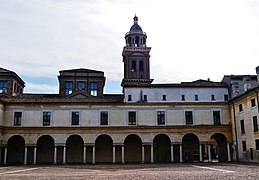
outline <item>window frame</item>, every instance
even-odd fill
[[[215,95],[213,94],[211,94],[211,101],[216,101]]]
[[[247,148],[246,141],[242,141],[242,151],[245,152],[247,151]]]
[[[77,90],[80,91],[85,91],[83,92],[87,91],[87,83],[84,81],[78,81],[77,84]],[[83,85],[84,85],[84,87],[80,87]]]
[[[90,82],[90,95],[94,96],[98,96],[98,92],[99,90],[98,86],[98,82]],[[93,87],[92,85],[96,85],[96,88],[95,86]]]
[[[78,111],[74,110],[76,111],[71,111],[71,126],[76,126],[80,125],[80,111]]]
[[[199,101],[199,95],[197,94],[195,94],[195,101]]]
[[[194,114],[192,110],[186,110],[185,112],[184,110],[185,120],[185,124],[188,125],[193,125],[194,123]],[[188,118],[189,117],[191,118]]]
[[[259,139],[255,139],[255,150],[259,151]]]
[[[0,93],[3,93],[3,90],[6,89],[7,91],[7,87],[8,81],[6,80],[0,80]]]
[[[132,126],[136,126],[137,124],[137,112],[133,110],[129,110],[131,111],[128,111],[128,125]],[[134,115],[134,116],[131,115],[135,114]]]
[[[23,115],[23,112],[21,111],[15,111],[13,115],[13,125],[16,126],[21,126],[22,119]],[[19,116],[17,115],[15,114],[19,114]]]
[[[185,101],[185,95],[183,93],[181,96],[181,101]]]
[[[105,126],[109,125],[109,112],[105,110],[101,111],[100,112],[100,124],[101,126]]]
[[[45,126],[50,126],[51,123],[52,113],[51,111],[43,111],[42,114],[42,125]]]
[[[243,112],[243,105],[241,104],[239,104],[238,107],[239,112]]]
[[[219,110],[213,110],[212,114],[213,118],[213,124],[216,125],[221,125],[221,111]],[[219,114],[215,114],[216,113],[217,113]],[[218,115],[218,117],[216,116]]]
[[[254,116],[252,117],[253,121],[253,128],[254,132],[257,132],[259,130],[258,127],[258,120],[257,116]]]
[[[69,95],[73,93],[73,81],[65,81],[65,95]]]
[[[157,112],[156,110],[157,120],[157,125],[166,125],[166,111],[162,110],[158,110]]]
[[[243,119],[241,120],[240,121],[240,130],[241,134],[245,134],[245,123]]]
[[[251,105],[252,109],[254,107],[256,107],[256,101],[254,97],[253,99],[251,99],[250,103],[251,101]]]

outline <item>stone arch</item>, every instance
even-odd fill
[[[137,135],[135,134],[131,134],[126,137],[124,141],[125,153],[125,162],[141,162],[142,158],[142,142],[141,138]]]
[[[153,140],[154,152],[154,161],[157,162],[170,162],[171,160],[171,143],[170,139],[167,135],[163,134],[157,134]]]
[[[195,134],[189,133],[185,135],[184,136],[182,140],[183,162],[189,162],[198,161],[199,159],[199,139]]]
[[[38,138],[37,143],[37,158],[37,163],[44,164],[50,164],[54,162],[54,149],[55,143],[53,138],[49,135],[42,135],[42,136]]]
[[[7,164],[23,164],[24,162],[25,143],[25,141],[23,137],[19,135],[14,135],[8,139],[7,146]]]
[[[212,135],[210,140],[211,148],[211,155],[212,159],[218,159],[219,162],[226,162],[228,160],[227,143],[227,139],[225,135],[221,133],[216,133]]]
[[[112,162],[113,152],[113,141],[111,137],[108,135],[105,134],[98,136],[95,142],[96,154],[96,162]]]
[[[84,142],[81,136],[77,135],[72,135],[68,137],[66,141],[66,162],[69,163],[83,163],[83,154]]]

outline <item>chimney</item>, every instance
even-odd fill
[[[257,80],[259,86],[259,66],[257,66],[256,68]]]
[[[244,92],[245,92],[250,89],[251,89],[251,76],[249,75],[245,75],[243,78],[244,88]]]
[[[233,82],[231,85],[232,89],[231,87],[232,91],[232,98],[233,98],[239,95],[239,83],[237,82]]]

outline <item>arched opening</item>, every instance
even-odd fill
[[[220,133],[216,133],[211,136],[211,142],[210,140],[211,146],[211,158],[219,161],[220,162],[226,162],[228,160],[227,145],[227,141],[226,136]]]
[[[139,70],[140,72],[144,72],[144,65],[143,61],[140,61],[139,64]]]
[[[98,136],[95,142],[96,154],[96,162],[112,162],[113,152],[113,141],[111,137],[107,135],[102,135]]]
[[[142,152],[142,141],[140,137],[137,135],[134,134],[127,136],[124,142],[125,152],[125,162],[141,162]]]
[[[37,163],[44,164],[49,164],[54,162],[54,141],[52,137],[48,135],[42,135],[37,141]]]
[[[18,135],[14,135],[16,136],[12,136],[8,141],[7,148],[7,164],[23,164],[24,162],[25,143],[25,142],[24,138]]]
[[[170,138],[166,135],[164,134],[160,134],[156,136],[153,141],[154,151],[154,161],[157,162],[170,162],[171,160],[171,143]]]
[[[139,36],[136,36],[135,39],[135,46],[139,47],[140,43],[139,45],[140,41],[139,43],[140,39]]]
[[[129,46],[133,45],[132,44],[132,38],[130,37],[129,36],[128,41]]]
[[[66,162],[69,163],[83,163],[83,149],[84,143],[82,137],[78,135],[72,135],[67,139],[66,144]]]
[[[199,140],[197,136],[193,134],[187,134],[183,137],[182,141],[183,151],[183,160],[184,162],[188,162],[199,161]]]
[[[134,59],[132,62],[132,69],[131,67],[132,72],[136,72],[136,61]]]

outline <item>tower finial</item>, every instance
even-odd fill
[[[135,17],[133,18],[134,20],[134,24],[138,24],[138,16],[137,18],[136,14],[135,12]]]

